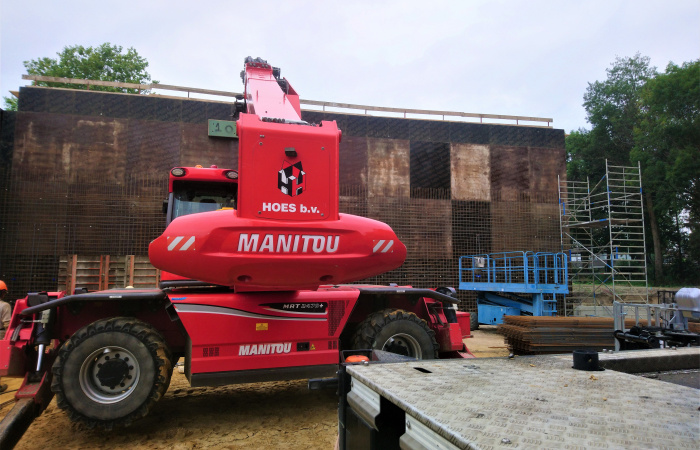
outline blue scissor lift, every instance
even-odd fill
[[[568,295],[568,274],[567,257],[564,253],[502,252],[496,253],[460,257],[459,266],[459,289],[477,291],[478,320],[479,324],[502,324],[504,315],[556,316],[557,295]]]

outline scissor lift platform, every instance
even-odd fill
[[[528,252],[502,252],[481,255],[461,256],[459,263],[459,289],[480,292],[477,301],[479,324],[500,324],[504,315],[556,316],[557,295],[565,295],[569,292],[567,283],[568,275],[567,257],[564,253]]]

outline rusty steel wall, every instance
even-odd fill
[[[0,278],[8,282],[12,299],[31,291],[57,289],[60,257],[67,255],[147,255],[147,245],[165,228],[161,205],[167,194],[167,177],[170,167],[202,164],[237,169],[237,140],[207,137],[207,119],[232,120],[233,108],[231,103],[73,90],[29,87],[20,89],[19,112],[3,112],[0,131]],[[408,258],[401,268],[366,281],[385,284],[393,282],[421,287],[458,286],[458,258],[463,255],[515,250],[558,251],[560,247],[558,212],[557,175],[565,176],[564,131],[555,129],[379,117],[304,110],[303,117],[306,121],[336,120],[343,133],[340,151],[340,211],[373,218],[390,224],[408,248]],[[459,291],[463,310],[475,308],[473,295]]]

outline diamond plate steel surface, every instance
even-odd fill
[[[522,357],[513,359],[489,358],[473,360],[425,361],[348,367],[349,374],[403,409],[406,413],[460,448],[697,448],[700,437],[700,391],[694,389],[609,370],[589,372],[572,369],[571,355]]]

